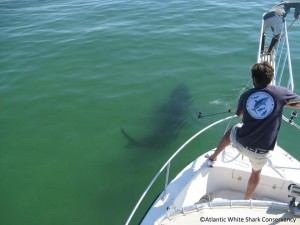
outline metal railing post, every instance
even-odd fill
[[[163,198],[165,198],[167,193],[167,188],[169,179],[169,175],[170,167],[171,162],[169,162],[167,167],[166,176],[165,183],[164,194]]]

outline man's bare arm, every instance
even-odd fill
[[[286,107],[296,109],[300,109],[300,100],[291,100],[290,102],[289,100],[285,106]]]

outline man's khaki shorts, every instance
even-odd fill
[[[243,125],[241,124],[236,124],[232,129],[230,135],[230,139],[232,143],[233,147],[234,147],[243,155],[248,157],[252,166],[252,169],[256,171],[261,170],[267,162],[267,161],[272,155],[271,151],[270,151],[267,153],[263,154],[259,154],[251,151],[247,149],[236,140],[236,135],[237,129],[238,129]]]
[[[281,18],[279,16],[275,15],[275,16],[269,18],[264,21],[263,28],[263,32],[266,32],[268,28],[272,27],[273,29],[273,34],[275,35],[279,35],[281,32],[283,24],[283,22]]]

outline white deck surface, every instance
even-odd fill
[[[224,151],[224,154],[219,156],[218,160],[212,168],[207,165],[207,158],[203,155],[191,163],[176,176],[169,185],[167,189],[167,194],[163,197],[163,193],[158,199],[148,213],[142,224],[170,224],[174,225],[181,224],[200,224],[201,217],[212,218],[211,221],[203,221],[212,224],[224,224],[224,220],[234,224],[240,224],[244,222],[250,223],[257,218],[254,224],[285,224],[300,224],[300,219],[288,221],[278,219],[287,217],[292,218],[295,216],[288,211],[288,204],[290,200],[288,187],[291,183],[300,185],[300,178],[299,174],[300,170],[299,162],[277,146],[272,156],[268,161],[267,165],[263,168],[260,182],[253,196],[253,201],[266,202],[276,202],[284,205],[283,210],[274,210],[271,206],[257,207],[252,207],[250,203],[243,200],[243,198],[251,171],[251,165],[247,157],[243,157],[237,150],[230,146]],[[199,210],[195,210],[195,206],[203,195],[213,192],[214,198],[210,204],[221,202],[229,205],[220,207],[209,207]],[[230,207],[231,201],[242,201],[247,206],[234,207]],[[160,220],[163,219],[162,223],[154,222],[155,218]],[[214,218],[221,218],[220,221],[214,221]],[[274,223],[274,218],[278,218]],[[201,206],[208,203],[202,203]]]

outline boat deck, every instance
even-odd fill
[[[163,221],[156,224],[168,224],[168,220],[172,217],[176,218],[183,213],[191,212],[192,216],[178,218],[178,223],[171,224],[193,224],[188,220],[195,220],[199,221],[202,216],[210,217],[206,215],[217,215],[221,217],[224,215],[233,217],[239,215],[237,205],[243,212],[242,217],[245,218],[249,215],[256,215],[260,218],[267,215],[270,218],[293,218],[296,216],[288,210],[291,199],[289,196],[289,188],[290,184],[295,184],[300,185],[299,168],[299,162],[283,150],[278,146],[276,146],[273,155],[268,161],[267,165],[262,170],[260,182],[255,192],[251,201],[247,200],[243,200],[248,181],[251,171],[251,165],[247,157],[243,157],[235,148],[228,146],[212,168],[208,166],[207,156],[203,155],[192,162],[183,170],[178,174],[168,186],[166,192],[163,192],[154,204],[151,211],[144,221],[148,224],[147,220],[151,218],[160,218],[159,221],[164,217]],[[259,202],[257,206],[253,205],[255,201]],[[235,210],[229,210],[234,205]],[[211,155],[214,150],[207,153]],[[256,224],[269,224],[264,222]],[[237,225],[241,223],[241,221],[237,221]],[[218,222],[211,224],[221,224]]]
[[[262,171],[261,181],[254,195],[252,200],[243,200],[248,180],[251,170],[251,165],[247,157],[243,157],[237,150],[230,146],[225,149],[223,155],[207,173],[203,169],[203,155],[190,164],[189,171],[199,171],[200,173],[195,172],[194,177],[192,182],[186,185],[186,189],[181,191],[179,198],[175,199],[168,210],[159,219],[155,221],[154,225],[163,225],[196,224],[207,223],[215,225],[228,223],[233,224],[249,223],[254,224],[300,224],[300,209],[295,208],[296,214],[288,208],[290,200],[288,186],[296,181],[300,184],[300,177],[296,175],[300,171],[298,161],[277,146],[274,153]],[[195,203],[195,197],[201,193],[205,193]],[[207,185],[201,185],[204,177]],[[183,172],[177,179],[181,176],[187,175],[187,172]],[[172,193],[175,189],[170,189]]]
[[[299,172],[300,170],[298,161],[277,145],[272,153],[272,157],[268,161],[266,166],[262,169],[260,182],[254,194],[253,199],[257,199],[264,200],[269,199],[287,203],[290,199],[288,196],[288,186],[292,183],[300,184],[300,179]],[[235,191],[244,193],[246,189],[247,184],[252,169],[251,164],[248,158],[241,155],[237,150],[230,146],[225,149],[225,150],[220,160],[216,162],[210,173],[214,170],[219,170],[214,173],[221,172],[225,178],[224,182],[232,182],[239,186],[235,189],[232,189],[232,185],[229,189]],[[244,199],[237,196],[233,199]],[[217,173],[214,177],[218,177]],[[227,177],[231,174],[231,177]],[[224,188],[224,185],[220,186]]]

